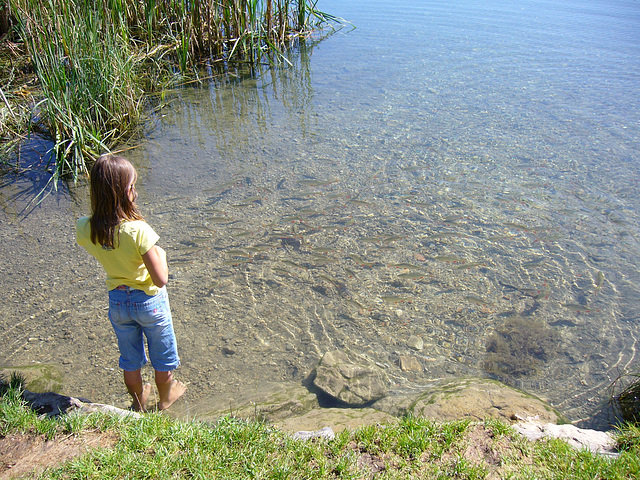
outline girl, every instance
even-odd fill
[[[147,340],[150,360],[155,371],[155,378],[159,399],[157,407],[161,410],[169,407],[186,391],[186,385],[172,378],[172,372],[179,364],[176,342],[166,288],[168,280],[168,269],[165,250],[156,245],[159,237],[143,219],[135,203],[137,196],[135,187],[137,172],[131,163],[123,157],[107,154],[102,156],[95,162],[90,175],[92,217],[81,217],[77,223],[77,242],[101,263],[107,274],[106,284],[109,290],[109,318],[117,337],[120,354],[119,366],[123,369],[125,386],[133,399],[132,409],[144,412],[151,390],[151,384],[142,384],[141,367],[147,362],[143,334]]]

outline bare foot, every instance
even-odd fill
[[[157,405],[158,410],[164,410],[168,408],[186,392],[187,386],[183,382],[176,380],[172,380],[168,388],[168,392],[163,396],[161,391],[161,399]]]
[[[146,412],[146,404],[149,398],[151,391],[151,384],[146,382],[143,387],[141,394],[132,394],[133,400],[131,408],[135,411]]]

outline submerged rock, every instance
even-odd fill
[[[388,382],[387,376],[383,370],[360,356],[350,355],[340,351],[332,351],[325,354],[316,369],[313,385],[332,398],[351,406],[363,406],[381,398],[386,394]]]
[[[417,351],[421,351],[424,347],[424,343],[423,339],[415,335],[413,335],[408,339],[407,344],[407,346]]]
[[[490,417],[512,422],[520,418],[534,417],[544,422],[558,423],[563,421],[559,413],[544,401],[534,396],[496,381],[488,379],[476,378],[467,378],[448,381],[441,383],[418,396],[407,411],[415,415],[441,421],[448,421],[470,417],[480,420]]]
[[[418,359],[412,356],[401,355],[399,358],[399,365],[402,371],[422,372],[423,368]]]
[[[33,365],[0,368],[0,376],[7,379],[14,373],[22,376],[28,389],[33,392],[51,392],[58,393],[62,390],[63,376],[61,370],[58,366],[51,364],[37,364]]]
[[[263,390],[250,396],[234,397],[226,394],[217,398],[211,398],[198,405],[188,405],[185,401],[173,406],[167,412],[170,416],[191,418],[196,417],[201,420],[212,422],[221,417],[231,415],[241,418],[265,421],[287,432],[309,431],[314,432],[329,426],[336,432],[346,429],[354,429],[366,425],[397,421],[393,415],[370,408],[326,408],[320,407],[317,397],[302,385],[265,384]]]

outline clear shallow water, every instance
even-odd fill
[[[292,67],[260,70],[255,76],[240,72],[202,87],[177,91],[141,147],[127,152],[141,172],[140,196],[147,219],[160,234],[171,265],[170,293],[183,364],[179,374],[191,383],[187,401],[194,411],[203,412],[214,398],[232,398],[258,390],[264,382],[296,383],[305,378],[325,351],[337,348],[358,352],[387,369],[394,394],[424,389],[435,379],[469,375],[491,376],[546,398],[572,421],[589,426],[602,425],[606,388],[622,369],[635,366],[640,309],[638,193],[640,10],[634,2],[451,2],[324,2],[322,9],[351,20],[357,29],[346,28],[317,43],[313,38],[290,56]],[[3,364],[62,363],[75,393],[125,403],[115,369],[117,354],[108,328],[99,267],[73,244],[73,217],[86,211],[85,190],[78,189],[79,204],[65,197],[51,198],[25,219],[13,214],[22,200],[15,187],[5,187],[1,266],[14,289],[1,306],[6,329]],[[416,357],[423,371],[402,371],[397,363],[402,354]],[[416,352],[406,344],[412,335],[424,339],[425,349]],[[58,272],[51,272],[47,255],[63,260]]]

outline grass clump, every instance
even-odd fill
[[[35,411],[28,408],[22,396],[25,386],[25,379],[21,375],[13,373],[8,380],[0,377],[0,394],[1,398],[0,405],[0,438],[10,433],[32,433],[38,435],[42,435],[47,439],[51,439],[61,431],[78,431],[84,428],[84,422],[80,423],[70,418],[59,420],[48,418],[40,418]]]
[[[63,176],[76,178],[86,171],[86,159],[93,159],[136,129],[140,122],[143,90],[137,80],[137,66],[122,29],[91,2],[42,0],[14,1],[13,6],[21,36],[31,57],[43,97],[35,113],[40,127],[54,136],[54,181]]]
[[[194,421],[178,421],[160,413],[147,414],[140,418],[116,418],[101,414],[49,420],[35,416],[20,400],[20,388],[6,388],[0,402],[0,436],[28,432],[32,435],[46,435],[52,444],[70,437],[81,438],[91,432],[108,432],[112,441],[65,462],[50,465],[40,478],[55,479],[219,478],[230,479],[268,478],[309,479],[374,479],[439,478],[478,479],[499,478],[597,479],[636,478],[640,475],[640,436],[636,427],[622,426],[618,435],[621,452],[618,458],[608,458],[570,448],[565,442],[558,440],[531,442],[516,434],[510,426],[498,420],[489,419],[484,422],[459,421],[442,423],[409,416],[391,424],[366,426],[356,430],[339,432],[333,440],[297,441],[290,435],[265,423],[225,417],[212,424]]]
[[[624,421],[633,424],[640,424],[640,371],[636,370],[629,370],[621,373],[611,385],[609,394],[610,402],[616,413]]]

